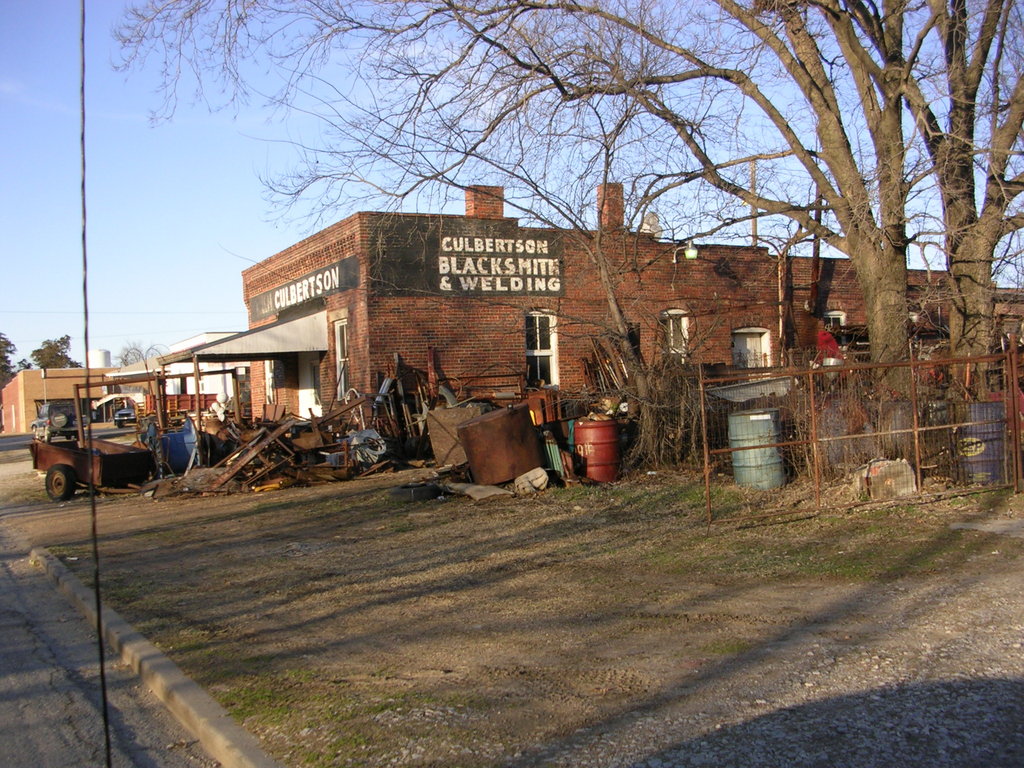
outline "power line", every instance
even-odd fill
[[[244,309],[233,310],[211,311],[202,310],[192,311],[90,311],[90,316],[101,315],[123,315],[130,316],[163,315],[201,316],[212,315],[227,315],[246,314]],[[80,311],[74,310],[55,310],[51,311],[39,310],[0,310],[0,315],[7,314],[36,315],[69,315],[81,317]]]

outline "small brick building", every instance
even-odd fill
[[[524,374],[530,384],[574,391],[585,385],[587,360],[610,328],[608,301],[590,251],[599,243],[611,266],[606,279],[613,285],[639,351],[648,361],[660,355],[739,368],[786,364],[792,351],[813,348],[822,323],[841,329],[865,325],[864,309],[849,260],[776,257],[763,247],[686,244],[624,229],[622,185],[608,184],[596,191],[600,231],[583,237],[568,231],[520,226],[517,219],[504,217],[503,189],[480,186],[467,190],[465,216],[359,212],[243,271],[243,289],[251,330],[194,350],[199,360],[261,360],[250,367],[253,413],[271,401],[298,415],[318,414],[350,392],[375,392],[397,363],[458,380],[499,373]],[[928,280],[921,272],[911,282]]]
[[[30,369],[19,371],[2,391],[3,416],[3,433],[21,433],[30,431],[30,423],[37,418],[39,406],[45,402],[59,400],[72,400],[75,395],[75,385],[84,385],[86,378],[85,368],[52,369]],[[116,369],[110,368],[92,368],[90,374],[94,380]],[[90,398],[82,396],[80,404],[83,412],[88,413]]]

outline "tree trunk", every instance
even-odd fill
[[[859,243],[851,240],[851,254],[860,287],[863,293],[872,362],[893,362],[907,359],[908,351],[908,334],[907,271],[905,255],[892,247],[875,247],[866,239],[861,239]]]
[[[629,325],[619,303],[617,288],[612,276],[604,242],[608,237],[599,232],[593,243],[589,246],[593,262],[597,269],[603,292],[607,303],[612,331],[614,335],[617,349],[621,355],[629,374],[631,394],[643,401],[649,394],[649,380],[642,360],[631,342]]]
[[[992,279],[992,254],[995,245],[976,228],[960,240],[956,258],[950,260],[951,294],[949,303],[950,311],[949,324],[951,352],[957,356],[982,355],[990,353],[994,348],[996,337],[994,317],[994,285]]]

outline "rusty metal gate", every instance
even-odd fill
[[[916,497],[972,489],[1009,487],[1021,491],[1021,393],[1016,342],[1004,353],[972,358],[915,359],[893,364],[825,365],[799,369],[751,369],[726,376],[700,378],[700,394],[705,494],[708,522],[714,522],[712,486],[730,483],[749,492],[762,510],[757,516],[778,515],[780,511],[763,511],[791,485],[811,483],[815,509],[824,508],[823,492],[841,485],[858,484],[865,500]]]

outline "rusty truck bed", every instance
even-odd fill
[[[35,440],[29,446],[33,459],[33,467],[40,471],[47,471],[54,466],[62,465],[73,469],[75,483],[86,485],[91,481],[95,486],[117,488],[143,483],[149,478],[154,466],[153,457],[149,450],[107,440],[93,439],[91,452],[79,447],[78,441],[56,444]]]

